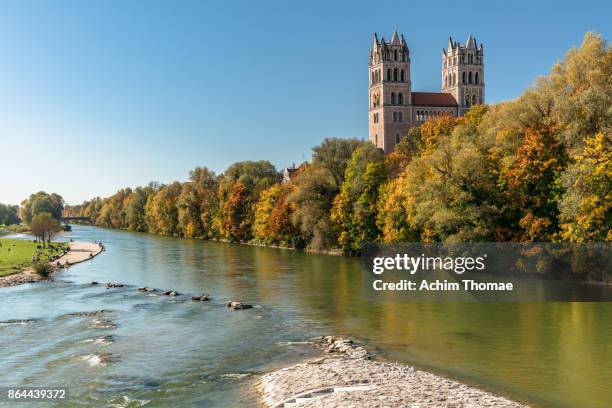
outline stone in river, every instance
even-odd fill
[[[181,294],[175,291],[172,291],[168,290],[170,291],[165,291],[161,294],[163,295],[170,296],[178,296]]]
[[[207,295],[200,295],[198,296],[192,296],[191,300],[192,299],[194,301],[206,301],[210,300],[209,296]]]
[[[143,292],[155,292],[156,290],[157,289],[146,287],[140,287],[139,286],[138,291]]]
[[[230,308],[234,310],[239,310],[248,309],[252,308],[252,305],[246,304],[241,303],[241,302],[234,301],[230,301],[226,303],[226,307]]]
[[[107,289],[108,288],[119,288],[124,287],[124,284],[114,282],[110,282],[106,284]]]

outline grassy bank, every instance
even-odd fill
[[[32,256],[38,252],[38,262],[46,262],[52,257],[62,253],[67,245],[63,243],[53,243],[50,248],[40,248],[41,244],[26,240],[0,238],[0,276],[5,276],[20,272],[24,269],[33,265]]]

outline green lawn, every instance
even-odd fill
[[[40,244],[28,240],[12,239],[8,239],[0,238],[0,276],[5,276],[20,272],[23,269],[32,265],[32,256],[36,253],[37,248]],[[39,250],[39,261],[45,262],[52,256],[62,253],[67,244],[63,243],[53,243],[54,250],[46,248]]]

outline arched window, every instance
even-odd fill
[[[478,97],[475,95],[473,96],[472,105],[477,105],[478,103]]]
[[[479,84],[479,74],[477,71],[475,74],[475,83],[478,84]]]
[[[393,122],[397,122],[397,112],[393,112]]]
[[[462,75],[462,83],[465,84],[466,82],[466,72],[463,72]]]
[[[397,82],[398,80],[398,69],[396,68],[394,68],[393,75],[393,80]]]
[[[396,145],[397,144],[400,142],[400,138],[399,134],[396,134],[396,139],[395,137],[396,141]]]
[[[402,116],[402,112],[398,112],[398,122],[402,122],[403,120]]]
[[[403,105],[403,95],[402,93],[398,93],[398,103],[399,105]]]
[[[465,97],[465,106],[470,107],[471,99],[469,95]]]
[[[472,84],[473,77],[472,76],[472,72],[470,71],[468,75],[468,83],[471,84]]]
[[[372,71],[371,76],[371,83],[372,85],[375,84],[375,71]]]
[[[392,92],[391,95],[391,104],[394,105],[396,104],[396,96],[395,92]]]
[[[389,69],[391,68],[387,69],[387,81],[391,81],[392,73],[391,69]]]
[[[398,52],[396,49],[394,52],[394,60],[397,61],[398,59]]]
[[[405,71],[403,68],[401,71],[401,82],[405,82]]]

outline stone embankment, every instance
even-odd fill
[[[377,407],[394,408],[470,408],[485,407],[508,408],[527,408],[521,404],[431,373],[425,372],[403,364],[372,361],[365,349],[344,338],[328,336],[313,338],[310,342],[323,350],[327,355],[323,357],[307,360],[301,363],[264,375],[257,384],[264,406],[271,408],[286,408],[290,407],[311,408]]]

